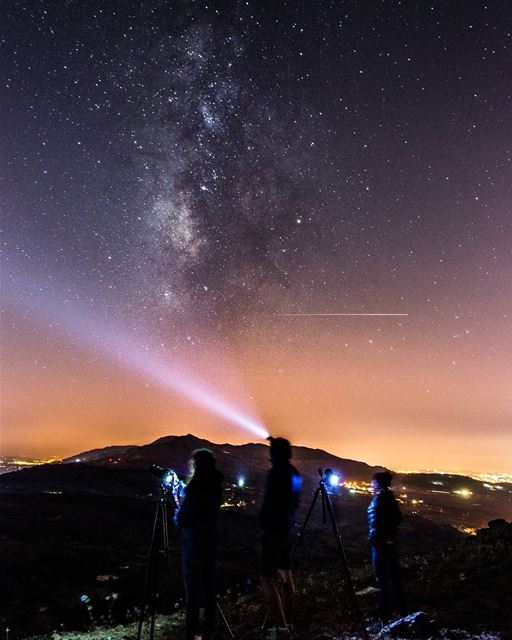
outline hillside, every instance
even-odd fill
[[[207,447],[213,450],[229,487],[236,484],[239,478],[243,477],[246,488],[245,500],[249,508],[252,502],[257,502],[263,487],[265,475],[269,467],[267,446],[263,444],[250,444],[238,445],[213,443],[189,434],[185,436],[166,436],[146,445],[111,447],[79,453],[61,462],[4,474],[0,476],[0,493],[37,492],[52,493],[131,496],[146,497],[155,493],[158,483],[148,471],[152,463],[171,467],[184,476],[188,475],[188,467],[191,454],[195,448]],[[497,488],[474,479],[453,474],[398,474],[395,480],[395,491],[405,510],[413,515],[419,515],[444,525],[451,525],[467,532],[483,527],[490,520],[502,517],[512,520],[512,486],[506,485]],[[305,492],[314,489],[318,482],[318,468],[333,468],[352,490],[367,496],[368,483],[375,470],[380,469],[362,462],[341,458],[322,450],[294,446],[294,463],[302,473]]]
[[[185,475],[192,450],[206,446],[212,448],[225,475],[225,503],[220,520],[219,589],[232,618],[241,630],[258,624],[256,618],[261,615],[261,599],[258,593],[258,527],[256,518],[268,464],[268,448],[261,444],[236,445],[211,443],[190,435],[164,437],[144,446],[100,449],[73,456],[87,462],[56,463],[0,476],[1,565],[0,600],[2,604],[0,623],[11,628],[10,640],[59,629],[87,629],[93,624],[130,624],[139,605],[159,480],[147,470],[152,463],[165,464]],[[449,525],[480,522],[487,513],[509,507],[509,491],[489,491],[480,483],[456,476],[398,476],[395,487],[405,516],[401,529],[405,576],[414,608],[435,608],[444,624],[460,624],[471,613],[470,626],[495,623],[502,629],[506,619],[495,614],[492,588],[507,589],[499,554],[510,548],[509,529],[503,528],[474,537],[465,536]],[[302,523],[318,482],[317,468],[334,468],[347,483],[331,496],[356,588],[366,593],[373,582],[366,539],[367,483],[375,468],[360,462],[342,459],[320,450],[295,447],[294,461],[306,480],[297,523]],[[335,542],[331,531],[322,521],[322,511],[318,504],[296,558],[305,624],[318,631],[323,620],[342,637],[347,628],[354,629],[354,620],[339,577]],[[169,615],[183,604],[178,532],[171,526],[170,572],[161,587],[167,598],[161,604],[162,613]],[[344,627],[341,623],[330,603],[341,602],[348,618]],[[482,588],[487,594],[483,611],[476,611]],[[471,498],[465,498],[455,492],[462,486],[470,487]],[[372,611],[371,597],[361,596],[364,610]],[[79,600],[85,593],[90,599],[91,611]],[[237,487],[239,475],[245,478],[244,487]],[[457,601],[456,593],[464,593],[462,604]]]

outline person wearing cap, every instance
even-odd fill
[[[263,501],[259,515],[261,534],[260,580],[263,591],[272,609],[277,627],[277,633],[284,636],[289,635],[292,616],[294,594],[295,590],[291,566],[291,552],[290,535],[294,522],[295,514],[299,505],[302,480],[299,472],[290,462],[292,455],[290,442],[283,438],[269,438],[271,468],[267,476]],[[282,585],[282,591],[279,590],[279,580]]]
[[[215,622],[216,606],[215,569],[218,539],[217,526],[218,513],[222,500],[223,476],[215,467],[215,458],[213,452],[208,449],[199,449],[193,453],[191,464],[193,471],[192,477],[185,488],[183,499],[175,515],[175,521],[181,532],[183,569],[186,597],[186,623],[185,636],[186,640],[194,640],[197,631],[202,592],[204,602],[205,616],[203,640],[211,640]]]
[[[400,575],[400,569],[397,545],[397,539],[398,527],[401,521],[401,512],[391,490],[392,474],[388,471],[374,473],[371,483],[374,492],[374,496],[368,508],[369,541],[372,547],[372,560],[379,592],[379,614],[382,625],[386,625],[390,618],[390,601],[393,591],[394,593],[400,614],[405,616],[405,595]]]

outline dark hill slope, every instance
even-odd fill
[[[218,465],[230,481],[242,474],[250,482],[252,477],[258,478],[268,470],[268,446],[254,443],[239,445],[213,443],[189,434],[185,436],[169,436],[161,438],[150,444],[138,447],[133,447],[117,456],[118,465],[122,467],[126,466],[144,468],[155,463],[170,466],[182,474],[186,474],[191,453],[195,448],[209,447],[217,457]],[[318,467],[331,467],[350,480],[368,480],[377,468],[362,462],[340,458],[323,450],[297,446],[293,448],[293,462],[300,470],[304,477],[312,477],[316,483]],[[108,455],[95,461],[108,464]]]
[[[2,475],[0,479],[0,493],[45,493],[75,495],[87,495],[96,494],[145,497],[154,489],[155,479],[147,473],[140,470],[122,469],[78,463],[58,464],[44,465]]]
[[[106,457],[114,458],[122,454],[126,453],[129,449],[134,448],[134,445],[113,445],[102,448],[98,448],[79,453],[62,460],[63,463],[82,462],[93,462],[99,459],[102,459]]]
[[[241,474],[248,485],[261,489],[269,467],[268,446],[261,444],[246,444],[242,445],[218,444],[190,435],[163,437],[147,445],[99,449],[77,454],[59,463],[32,468],[0,476],[0,492],[55,492],[91,494],[96,493],[144,496],[154,488],[156,480],[148,473],[149,466],[156,464],[171,467],[184,476],[188,475],[190,455],[196,448],[208,447],[213,451],[228,483],[234,483]],[[304,447],[294,447],[293,463],[301,470],[306,490],[315,486],[318,480],[318,468],[332,467],[349,480],[369,480],[375,468],[361,462],[343,459],[321,450]]]

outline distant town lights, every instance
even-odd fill
[[[472,496],[473,494],[473,492],[468,489],[464,488],[463,489],[457,490],[454,491],[454,493],[459,495],[463,497],[464,498],[468,498]]]
[[[239,477],[237,482],[237,486],[240,488],[243,488],[245,485],[245,478],[243,477]]]

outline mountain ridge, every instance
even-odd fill
[[[245,443],[240,445],[214,443],[191,434],[163,436],[145,445],[111,446],[80,452],[61,461],[0,475],[0,493],[6,492],[91,493],[144,496],[151,492],[156,480],[148,471],[151,465],[156,464],[175,469],[182,477],[189,474],[189,461],[194,449],[206,447],[213,451],[217,459],[217,464],[228,483],[236,483],[241,475],[248,485],[261,489],[264,485],[264,478],[269,468],[268,445],[260,443]],[[353,481],[368,481],[375,470],[382,467],[372,467],[366,463],[340,458],[323,450],[294,445],[292,462],[298,467],[304,479],[304,488],[309,489],[318,484],[318,469],[333,468],[345,479]]]
[[[257,504],[261,497],[269,467],[268,445],[261,443],[246,443],[239,445],[227,443],[215,443],[191,434],[163,436],[145,445],[115,445],[79,453],[60,462],[5,473],[0,476],[0,493],[34,493],[125,496],[149,498],[158,494],[158,479],[148,471],[153,464],[172,468],[185,478],[190,472],[189,461],[194,450],[203,447],[211,448],[217,459],[217,465],[224,475],[226,486],[235,487],[240,478],[251,493],[250,502]],[[395,473],[394,491],[406,510],[467,531],[483,526],[489,521],[499,517],[512,518],[512,486],[497,489],[473,478],[451,474],[405,474]],[[332,468],[347,484],[342,490],[368,495],[369,482],[374,472],[382,467],[339,457],[321,449],[294,445],[292,461],[302,475],[305,496],[319,485],[318,469]]]
[[[227,477],[248,473],[259,476],[268,470],[268,445],[261,443],[246,443],[239,445],[228,443],[217,443],[189,434],[181,436],[163,436],[148,444],[132,447],[116,456],[116,464],[121,468],[126,466],[143,468],[152,464],[159,464],[172,467],[179,473],[187,474],[188,462],[194,449],[206,447],[213,451],[220,467]],[[314,476],[316,482],[318,468],[333,467],[349,480],[368,481],[374,471],[383,467],[369,465],[365,462],[342,458],[321,449],[302,446],[293,446],[293,455],[292,462],[297,465],[304,476]],[[101,449],[94,460],[94,464],[111,464],[112,455],[100,455]]]

